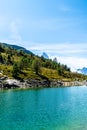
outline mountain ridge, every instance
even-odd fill
[[[6,43],[4,43],[0,42],[1,45],[4,46],[13,48],[17,50],[21,50],[26,53],[29,54],[35,55],[31,52],[31,51],[26,49],[26,48],[23,47],[18,45],[14,45]]]
[[[43,52],[42,56],[46,59],[49,59],[49,57],[46,52]]]

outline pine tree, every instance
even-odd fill
[[[35,59],[32,64],[32,68],[35,73],[38,74],[41,72],[41,65],[39,60],[37,59]]]
[[[12,75],[15,79],[16,78],[19,76],[20,70],[19,65],[16,63],[14,63],[12,71]]]

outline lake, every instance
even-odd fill
[[[0,130],[87,130],[87,87],[83,86],[85,87],[75,87],[55,88],[47,88],[31,90],[0,90]]]

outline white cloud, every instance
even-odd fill
[[[87,59],[85,58],[71,57],[64,57],[61,56],[57,57],[58,62],[65,64],[66,64],[70,67],[72,71],[75,71],[79,68],[87,67]],[[51,55],[52,60],[53,59],[54,55],[53,57]]]
[[[77,44],[73,43],[74,44],[66,43],[50,43],[52,44],[48,43],[42,43],[44,44],[40,43],[31,43],[33,44],[29,45],[29,48],[32,50],[43,51],[43,50],[49,53],[53,53],[51,54],[55,53],[62,54],[69,54],[82,53],[87,52],[87,44],[85,43],[81,43]]]
[[[64,64],[66,64],[70,67],[71,67],[72,70],[75,70],[79,68],[86,67],[87,65],[87,58],[85,54],[87,51],[87,44],[85,43],[81,43],[77,44],[73,43],[74,44],[66,43],[56,43],[50,44],[46,43],[40,44],[42,43],[32,43],[31,47],[29,44],[29,49],[33,51],[37,54],[41,55],[43,53],[41,52],[46,52],[49,56],[49,57],[53,59],[55,57],[57,57],[59,63],[60,62]]]

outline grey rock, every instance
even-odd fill
[[[42,87],[46,88],[47,87],[54,87],[65,86],[63,87],[68,86],[78,86],[87,85],[87,81],[79,82],[80,81],[66,82],[67,81],[63,82],[65,81],[54,80],[50,80],[46,79],[42,80],[33,79],[29,79],[22,81],[15,79],[3,79],[5,80],[0,80],[0,88],[10,89],[11,88],[38,88]]]
[[[19,88],[20,86],[20,81],[13,79],[9,79],[5,80],[5,81],[3,85],[4,88]]]

